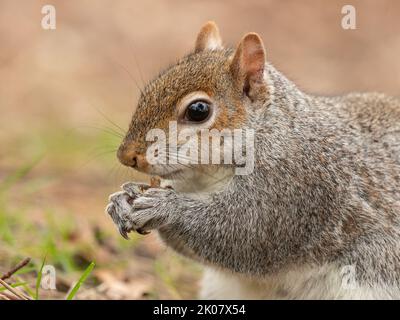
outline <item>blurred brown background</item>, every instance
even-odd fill
[[[106,117],[126,129],[141,87],[164,67],[191,50],[198,30],[206,20],[216,20],[226,45],[235,45],[245,32],[254,31],[261,35],[266,44],[268,60],[306,91],[318,94],[334,95],[349,91],[380,91],[394,95],[400,94],[400,2],[393,0],[334,1],[308,0],[190,1],[186,0],[114,1],[54,1],[30,1],[0,0],[0,179],[7,182],[25,166],[33,168],[14,184],[8,183],[0,214],[0,232],[8,233],[12,241],[0,237],[0,272],[17,256],[31,255],[40,260],[48,249],[41,239],[48,229],[56,228],[53,252],[50,257],[68,275],[83,266],[79,261],[97,260],[99,273],[115,267],[116,262],[123,261],[121,287],[135,278],[146,279],[142,291],[132,294],[127,290],[112,297],[139,298],[150,293],[150,297],[193,297],[199,269],[175,257],[152,237],[135,239],[140,242],[127,249],[122,245],[109,219],[103,213],[108,194],[115,191],[122,182],[136,175],[118,166],[114,154],[120,138],[109,131],[118,130]],[[357,15],[357,30],[344,30],[341,26],[341,9],[344,4],[354,5]],[[57,30],[43,30],[41,26],[41,9],[47,3],[56,7]],[[49,224],[49,219],[71,221],[70,237],[58,238],[59,228]],[[100,230],[113,240],[114,251],[107,250],[95,234]],[[59,252],[66,252],[67,258],[60,259]],[[98,276],[105,283],[104,276]]]

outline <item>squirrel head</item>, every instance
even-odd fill
[[[146,151],[152,143],[147,141],[146,137],[151,129],[162,129],[168,137],[169,126],[172,121],[176,123],[178,133],[184,129],[192,129],[195,135],[200,135],[200,131],[204,129],[238,129],[243,127],[251,111],[264,105],[268,98],[268,89],[265,77],[265,50],[261,39],[256,33],[248,33],[241,40],[235,50],[223,47],[218,28],[214,22],[207,22],[201,29],[196,39],[194,51],[181,59],[174,65],[163,71],[145,87],[139,99],[137,107],[130,124],[129,129],[117,153],[120,163],[146,173],[165,176],[172,172],[180,171],[179,164],[174,166],[163,166],[150,164],[146,156]],[[197,167],[204,169],[204,164]],[[155,150],[160,153],[166,150]],[[167,157],[174,157],[168,153]]]

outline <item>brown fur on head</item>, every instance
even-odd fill
[[[262,41],[258,35],[253,33],[247,34],[240,42],[236,50],[223,48],[218,29],[214,22],[208,22],[201,29],[196,39],[195,50],[161,73],[146,86],[138,102],[136,112],[133,117],[127,134],[118,151],[118,157],[123,164],[134,167],[151,175],[152,171],[145,158],[146,150],[149,145],[146,141],[146,135],[150,129],[160,128],[168,134],[169,121],[178,121],[178,131],[185,126],[196,128],[197,124],[189,123],[181,123],[179,106],[187,99],[188,95],[198,92],[207,96],[212,104],[214,115],[213,119],[202,125],[201,128],[216,129],[221,130],[225,128],[242,128],[246,120],[247,113],[246,109],[250,106],[263,105],[267,98],[268,92],[264,77],[265,53]]]

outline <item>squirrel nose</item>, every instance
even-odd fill
[[[124,147],[120,147],[117,153],[117,156],[119,160],[123,165],[128,166],[133,168],[137,168],[138,164],[138,157],[136,151],[133,149],[127,149]]]
[[[140,153],[140,149],[137,148],[136,144],[132,143],[130,144],[122,144],[118,150],[117,155],[117,156],[119,160],[123,165],[131,167],[139,171],[143,172],[147,172],[149,169],[149,164],[144,154]]]

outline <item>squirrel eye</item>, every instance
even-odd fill
[[[210,113],[210,104],[204,101],[200,100],[198,101],[193,102],[187,107],[186,112],[186,116],[187,120],[195,122],[199,122],[203,121],[207,119]]]

